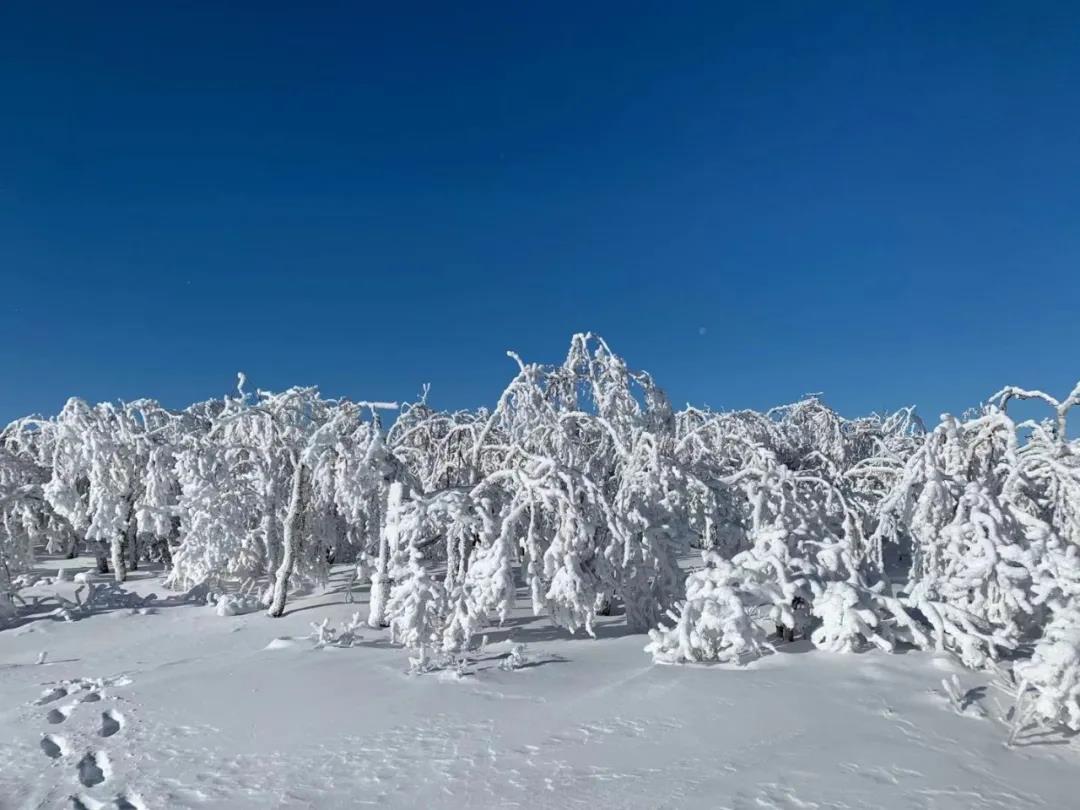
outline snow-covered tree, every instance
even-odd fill
[[[326,583],[332,564],[361,565],[371,574],[369,625],[391,627],[393,638],[423,652],[460,653],[488,626],[508,620],[523,585],[532,610],[571,632],[593,633],[600,616],[620,612],[633,630],[652,629],[649,649],[657,661],[747,661],[768,651],[770,624],[784,640],[800,634],[828,651],[849,652],[906,645],[955,653],[967,666],[982,667],[1006,650],[1036,649],[1031,662],[1017,665],[1029,723],[1073,723],[1071,644],[1080,595],[1080,441],[1069,438],[1068,415],[1080,399],[1080,384],[1065,399],[1010,386],[961,418],[946,414],[928,431],[912,408],[849,420],[812,395],[766,412],[673,408],[650,374],[634,369],[595,334],[575,334],[561,363],[526,362],[511,352],[514,374],[493,407],[442,413],[430,405],[428,389],[411,405],[329,399],[310,387],[248,392],[242,374],[235,394],[171,412],[150,400],[92,405],[72,398],[56,417],[20,419],[0,432],[0,609],[10,611],[14,592],[39,552],[73,555],[85,547],[120,581],[146,557],[167,563],[166,584],[183,590],[198,585],[260,601],[279,617],[292,590]],[[1044,404],[1049,418],[1017,422],[1008,409],[1018,400]],[[684,574],[682,561],[692,548],[704,552],[702,567]],[[397,412],[386,430],[379,414]]]
[[[42,488],[47,476],[47,470],[37,463],[35,456],[35,434],[25,432],[23,425],[16,424],[0,433],[0,621],[14,612],[13,601],[18,577],[31,569],[35,555],[35,547],[40,544],[48,545],[56,534],[67,523],[52,513],[42,495]]]
[[[371,586],[368,623],[372,628],[386,626],[388,605],[391,595],[391,573],[393,560],[400,551],[401,524],[403,517],[404,485],[400,482],[395,482],[389,487],[384,524],[381,528],[377,561],[371,576]],[[415,541],[410,546],[409,561],[412,562],[412,550],[419,554]]]

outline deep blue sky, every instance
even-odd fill
[[[435,406],[490,405],[515,369],[503,352],[513,347],[527,359],[558,361],[572,331],[597,330],[635,366],[651,370],[677,403],[764,408],[816,390],[847,414],[917,403],[926,416],[965,408],[1009,382],[1065,393],[1080,376],[1080,5],[1028,3],[681,4],[587,3],[392,4],[8,2],[0,12],[0,422],[34,411],[53,413],[73,393],[93,400],[153,396],[174,407],[231,390],[238,368],[263,389],[318,383],[327,395],[407,400],[429,381]]]

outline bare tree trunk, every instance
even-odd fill
[[[113,537],[110,545],[112,566],[116,583],[122,583],[126,581],[127,571],[125,556],[126,544],[126,535],[122,534]]]
[[[458,582],[464,582],[469,566],[472,550],[479,544],[480,540],[479,535],[474,533],[467,536],[462,535],[461,542],[461,548],[458,557]]]
[[[128,527],[126,541],[128,561],[127,560],[128,571],[134,571],[138,569],[140,546],[138,540],[137,526],[134,522],[130,522]]]
[[[292,488],[288,511],[284,524],[284,546],[282,562],[276,573],[273,596],[268,615],[272,617],[280,617],[284,611],[290,579],[301,551],[306,529],[305,510],[309,496],[311,472],[303,462],[298,462],[293,474]]]
[[[129,499],[126,525],[123,533],[111,539],[111,557],[115,580],[118,584],[125,582],[129,570],[134,570],[137,566],[137,545],[135,536],[136,524],[133,518],[134,502]]]

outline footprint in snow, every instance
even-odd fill
[[[123,793],[117,795],[115,799],[115,807],[119,810],[146,810],[146,806],[139,795],[134,793]]]
[[[111,774],[111,764],[106,753],[100,752],[87,752],[77,765],[78,777],[81,784],[85,787],[94,787],[106,781]]]
[[[42,738],[40,745],[45,754],[52,759],[57,759],[65,755],[68,751],[68,747],[65,738],[55,735],[45,734]]]
[[[79,795],[71,796],[72,810],[105,810],[112,807],[116,810],[146,810],[146,805],[138,794],[127,792],[118,794],[111,802],[101,801],[85,795]]]
[[[66,687],[55,687],[43,692],[40,698],[34,701],[34,705],[44,705],[67,696],[70,693]]]
[[[72,703],[67,705],[50,709],[46,715],[47,722],[54,725],[62,723],[69,717],[76,704]]]
[[[40,697],[34,701],[32,705],[46,705],[69,695],[73,696],[81,692],[80,702],[94,702],[102,699],[101,690],[106,687],[117,686],[125,686],[132,683],[131,679],[125,676],[116,676],[111,678],[80,678],[64,681],[43,691]]]
[[[129,685],[133,682],[127,675],[120,675],[111,677],[97,678],[90,678],[84,677],[61,681],[57,684],[42,692],[41,696],[33,704],[42,705],[68,695],[73,695],[80,692],[85,693],[81,699],[88,702],[101,699],[100,691],[107,687],[120,687]]]
[[[111,737],[121,730],[125,722],[123,714],[115,710],[107,710],[101,714],[102,724],[99,733],[100,737]]]

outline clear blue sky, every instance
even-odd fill
[[[153,396],[174,407],[231,390],[238,368],[263,389],[316,383],[330,396],[409,399],[428,381],[437,407],[490,405],[514,370],[507,347],[535,360],[559,361],[573,330],[598,331],[635,366],[651,370],[677,403],[764,408],[816,390],[846,414],[916,403],[927,417],[972,405],[1007,382],[1067,392],[1080,374],[1080,5],[1031,3],[656,3],[81,3],[7,0],[0,11],[0,423],[28,412],[55,412],[70,394],[94,400]]]

